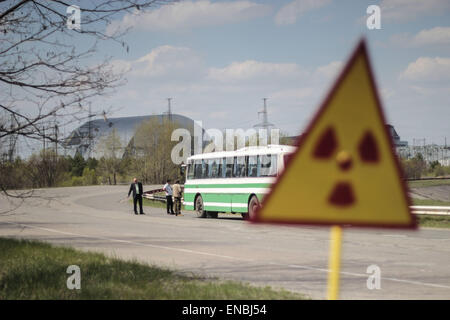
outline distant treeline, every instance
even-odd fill
[[[419,152],[414,158],[410,159],[401,159],[401,164],[403,168],[406,179],[417,179],[427,177],[441,177],[450,176],[450,166],[443,166],[437,161],[435,161],[428,163],[425,161],[423,156]]]
[[[90,158],[86,160],[78,153],[73,156],[65,156],[57,155],[51,148],[31,156],[27,161],[19,158],[12,162],[5,161],[0,163],[0,190],[23,189],[49,187],[82,186],[86,185],[107,184],[111,185],[130,182],[132,178],[136,177],[146,184],[163,184],[167,178],[174,180],[178,178],[183,179],[180,175],[180,167],[171,161],[171,151],[177,142],[171,141],[171,134],[177,125],[170,122],[161,122],[157,120],[149,120],[136,129],[134,138],[133,147],[127,146],[125,148],[115,129],[107,136],[102,138],[98,145],[98,151],[102,156],[98,159]],[[439,177],[450,176],[450,167],[441,165],[438,161],[427,163],[421,154],[417,154],[413,159],[400,159],[406,179],[417,179],[425,177]],[[129,149],[123,157],[123,149]]]
[[[102,156],[98,159],[90,158],[86,160],[77,152],[73,157],[57,155],[54,150],[48,149],[32,156],[26,160],[18,158],[13,162],[5,161],[0,163],[0,190],[52,187],[77,186],[87,185],[106,184],[114,184],[130,182],[133,177],[137,177],[146,184],[163,184],[168,177],[174,180],[180,177],[180,167],[171,161],[171,150],[177,142],[171,142],[171,134],[178,124],[162,122],[153,119],[143,123],[136,131],[132,150],[128,150],[127,154],[123,157],[123,150],[129,147],[124,145],[115,129],[107,136],[101,138],[97,146],[98,153]]]

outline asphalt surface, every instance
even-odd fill
[[[34,198],[27,200],[14,210],[7,212],[19,204],[17,200],[11,202],[0,195],[0,236],[7,237],[37,239],[59,245],[75,247],[84,250],[100,251],[118,257],[143,261],[176,269],[181,272],[242,281],[262,286],[269,285],[276,288],[282,288],[306,294],[315,299],[324,299],[326,295],[330,230],[326,228],[264,225],[255,225],[242,220],[238,215],[219,215],[219,219],[200,219],[190,212],[178,217],[167,215],[164,209],[144,207],[146,215],[134,216],[131,204],[126,200],[127,186],[96,186],[37,190]],[[340,298],[345,299],[450,299],[450,230],[440,229],[421,229],[417,231],[408,231],[368,229],[345,229],[343,239]],[[371,265],[377,265],[381,272],[381,289],[367,289],[367,268]],[[152,186],[145,186],[146,191]]]
[[[422,199],[428,199],[442,201],[446,202],[450,202],[450,185],[443,185],[439,186],[433,186],[413,188],[411,190],[411,196],[415,198]]]

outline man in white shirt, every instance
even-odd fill
[[[173,194],[172,188],[170,184],[170,179],[167,179],[166,183],[163,187],[164,192],[165,191],[167,207],[167,214],[174,214],[173,207],[173,202],[172,198]]]

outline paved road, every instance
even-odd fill
[[[326,297],[329,228],[258,225],[250,224],[236,216],[224,216],[217,219],[198,219],[190,212],[181,217],[168,216],[163,209],[146,207],[146,216],[136,216],[132,213],[131,206],[124,198],[128,190],[127,186],[108,187],[97,186],[50,189],[37,191],[41,198],[30,199],[15,210],[6,214],[0,214],[0,236],[39,239],[58,245],[71,246],[85,250],[94,250],[129,259],[133,258],[153,264],[168,266],[187,273],[194,272],[198,274],[245,281],[260,285],[272,285],[307,294],[313,298],[321,299]],[[344,232],[341,284],[341,299],[450,299],[450,230],[426,229],[415,231],[352,229]],[[381,290],[369,290],[366,285],[367,277],[366,268],[373,263],[381,268]],[[14,205],[0,196],[0,211],[4,211]]]
[[[411,190],[411,196],[415,198],[422,199],[429,199],[447,202],[450,202],[450,185],[440,185],[438,186],[419,187],[413,188]]]

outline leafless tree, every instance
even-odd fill
[[[167,0],[100,0],[92,1],[26,0],[16,1],[0,0],[0,148],[11,135],[56,142],[62,138],[50,133],[56,120],[60,128],[74,121],[79,121],[87,118],[89,103],[93,98],[112,93],[118,86],[124,83],[123,74],[115,69],[111,57],[100,57],[96,54],[100,45],[109,42],[119,45],[128,52],[129,48],[124,40],[127,30],[116,30],[112,35],[105,31],[109,23],[115,19],[120,19],[122,14],[143,12],[173,1]],[[68,27],[68,7],[72,5],[78,5],[81,13],[81,29]],[[0,178],[0,192],[7,192]],[[91,110],[95,114],[106,111],[102,110]]]

